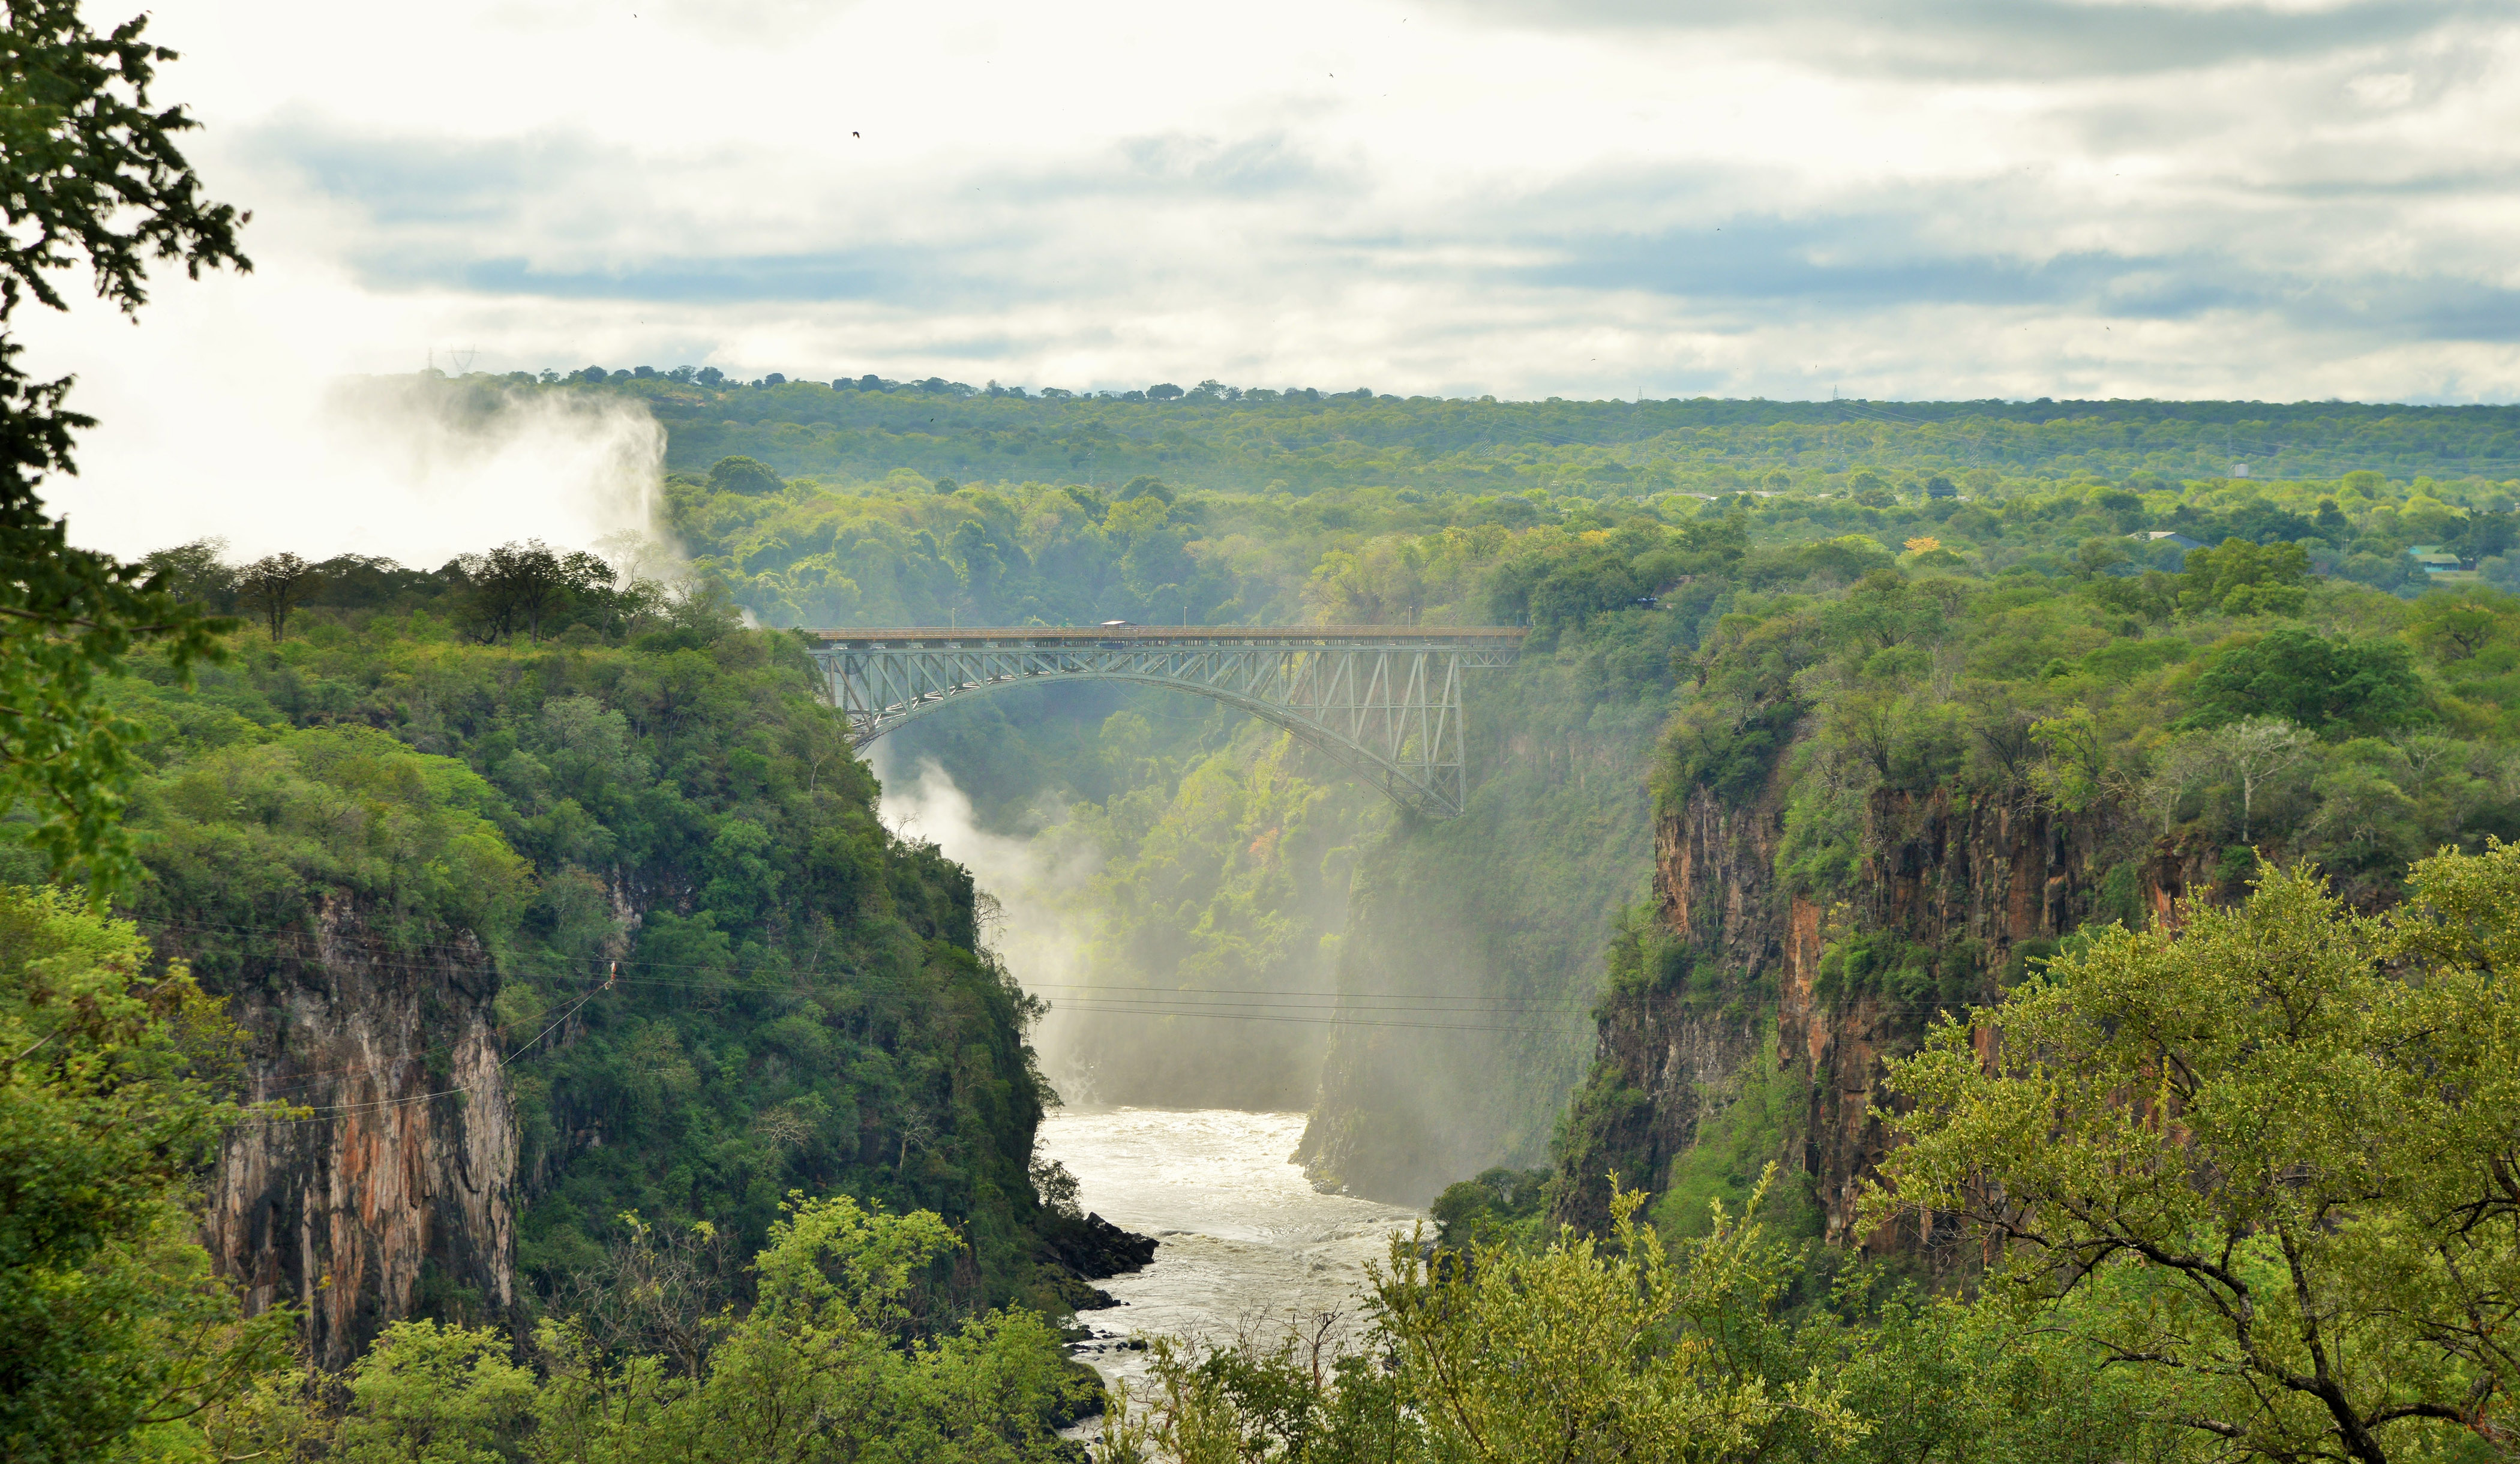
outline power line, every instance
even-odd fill
[[[1030,983],[1027,989],[1141,993],[1150,998],[1179,993],[1195,996],[1254,996],[1280,998],[1353,998],[1438,1001],[1558,1002],[1591,1006],[1591,1001],[1576,1002],[1569,998],[1525,998],[1512,996],[1487,997],[1460,994],[1429,994],[1364,992],[1341,990],[1182,988],[1154,988],[1106,984],[1077,983]]]
[[[1235,1012],[1139,1008],[1122,1006],[1088,1006],[1079,1008],[1106,1013],[1193,1017],[1204,1019],[1293,1024],[1536,1035],[1556,1035],[1570,1038],[1595,1036],[1590,1029],[1564,1028],[1515,1027],[1475,1024],[1457,1024],[1372,1020],[1345,1020],[1335,1017],[1276,1016]]]
[[[1595,1003],[1589,998],[1303,989],[1148,988],[1109,983],[1017,982],[1026,990],[1123,993],[1132,1000],[1155,1000],[1177,996],[1197,998],[1209,997],[1328,998],[1342,1000],[1378,1000],[1567,1006],[1588,1009]],[[789,981],[774,984],[747,984],[724,978],[682,979],[645,974],[620,974],[610,978],[619,985],[763,993],[793,991],[795,980],[812,979],[817,973],[801,970]],[[398,956],[362,955],[362,961],[382,969],[426,972],[434,967],[410,955],[422,950],[477,955],[482,950],[442,942],[418,946]],[[301,927],[257,927],[136,917],[141,922],[164,928],[242,933],[305,934]],[[641,959],[632,966],[633,971],[666,970],[706,971],[716,969],[697,962],[662,962]],[[568,962],[592,969],[619,963],[593,956]],[[503,979],[535,982],[538,978],[529,973],[502,973]],[[856,970],[833,970],[831,975],[861,976]],[[758,975],[763,968],[756,967],[730,975]]]

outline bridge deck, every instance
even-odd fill
[[[1528,632],[1518,627],[1322,626],[1226,627],[1140,626],[1108,627],[837,628],[811,630],[805,633],[832,645],[948,644],[1099,645],[1107,643],[1155,644],[1347,645],[1388,647],[1408,645],[1489,646],[1519,642]]]

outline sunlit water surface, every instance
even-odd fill
[[[1041,1127],[1041,1147],[1077,1176],[1084,1208],[1161,1242],[1152,1264],[1136,1273],[1097,1282],[1125,1306],[1078,1314],[1099,1335],[1080,1354],[1111,1380],[1137,1380],[1146,1354],[1112,1345],[1129,1335],[1167,1335],[1213,1340],[1336,1309],[1356,1316],[1367,1262],[1384,1260],[1392,1231],[1409,1231],[1423,1212],[1314,1190],[1290,1157],[1307,1122],[1303,1114],[1120,1108],[1055,1112]]]

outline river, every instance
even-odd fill
[[[1407,1231],[1424,1216],[1420,1211],[1316,1191],[1290,1158],[1307,1121],[1302,1113],[1119,1108],[1055,1111],[1041,1126],[1040,1147],[1077,1176],[1083,1208],[1160,1242],[1153,1262],[1139,1272],[1098,1282],[1124,1306],[1078,1314],[1098,1335],[1077,1353],[1112,1380],[1134,1380],[1143,1373],[1146,1354],[1117,1344],[1128,1335],[1161,1335],[1225,1341],[1242,1330],[1338,1309],[1356,1317],[1368,1261],[1383,1261],[1392,1231]]]

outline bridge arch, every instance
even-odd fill
[[[1102,680],[1159,687],[1207,696],[1285,729],[1409,808],[1437,819],[1458,816],[1466,796],[1462,678],[1466,671],[1508,665],[1516,658],[1523,631],[1509,628],[1275,627],[1271,628],[1111,627],[1098,628],[829,630],[812,632],[829,700],[848,724],[852,746],[864,745],[958,697],[1057,680]]]

